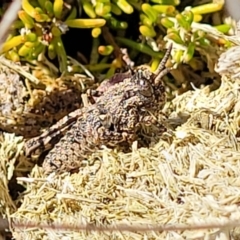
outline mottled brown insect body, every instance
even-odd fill
[[[113,147],[123,144],[130,147],[134,140],[138,139],[138,132],[143,124],[149,124],[154,117],[158,116],[165,102],[165,90],[163,85],[161,79],[170,69],[165,69],[165,64],[170,54],[171,47],[167,52],[159,67],[155,73],[151,73],[149,70],[141,68],[134,70],[124,78],[119,75],[120,79],[109,80],[108,87],[99,87],[101,94],[94,98],[95,103],[72,113],[64,118],[57,124],[51,127],[49,131],[36,139],[31,140],[26,143],[26,153],[29,155],[39,149],[44,150],[52,148],[44,159],[43,166],[45,173],[70,171],[80,167],[81,161],[94,151],[104,145],[108,147]],[[57,138],[58,142],[53,139]]]

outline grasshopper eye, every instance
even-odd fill
[[[148,85],[147,82],[142,79],[140,81],[139,79],[139,84],[142,86],[147,86]]]
[[[140,94],[144,96],[145,97],[151,97],[153,93],[152,89],[150,88],[148,89],[140,90]]]
[[[134,85],[135,86],[137,87],[135,88],[138,93],[145,97],[151,97],[153,94],[153,89],[151,84],[149,80],[149,72],[145,71],[141,70],[137,70],[137,71],[132,78]]]
[[[143,79],[140,79],[139,82],[140,88],[139,90],[140,94],[146,97],[151,97],[153,93],[153,91],[152,87],[148,81]]]

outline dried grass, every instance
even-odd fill
[[[93,86],[94,81],[91,79],[79,74],[64,76],[58,78],[51,73],[47,67],[40,64],[31,67],[14,63],[0,56],[0,128],[7,132],[12,132],[18,135],[22,135],[26,138],[34,137],[40,135],[43,129],[49,127],[64,116],[82,106],[81,94],[83,93],[89,88]],[[31,80],[29,80],[29,76],[31,76]]]
[[[234,239],[240,238],[236,231],[221,229],[201,229],[195,231],[185,230],[156,232],[152,231],[144,232],[139,231],[131,232],[116,231],[112,232],[78,231],[46,229],[39,228],[38,224],[60,224],[64,225],[91,224],[98,226],[114,226],[121,224],[145,226],[149,224],[189,224],[218,223],[222,224],[229,221],[238,221],[240,217],[240,209],[239,205],[240,197],[240,160],[238,132],[239,118],[239,92],[240,80],[236,79],[232,81],[223,77],[221,86],[218,90],[211,92],[207,86],[201,90],[190,91],[178,97],[166,106],[165,111],[172,111],[168,123],[173,126],[181,125],[165,134],[164,138],[149,148],[138,148],[134,144],[132,152],[126,153],[105,148],[93,154],[79,173],[70,175],[68,174],[43,176],[41,167],[35,166],[28,178],[18,177],[19,182],[25,185],[27,189],[15,203],[21,205],[15,210],[14,203],[10,204],[11,212],[15,212],[10,217],[13,224],[19,224],[37,223],[35,227],[23,229],[13,228],[13,234],[16,239],[174,239],[230,239],[230,232]],[[17,140],[5,138],[1,146],[1,152],[5,151],[3,145]],[[11,203],[10,198],[2,198],[5,205]],[[5,183],[4,197],[8,190]]]
[[[124,224],[131,226],[136,224],[144,226],[151,224],[181,224],[197,225],[205,223],[216,223],[223,224],[229,221],[239,221],[240,217],[240,183],[239,122],[240,100],[239,94],[240,80],[223,77],[221,87],[217,90],[211,92],[209,87],[200,90],[190,91],[176,98],[165,106],[165,112],[170,113],[169,124],[173,129],[160,140],[149,148],[143,148],[137,149],[135,144],[131,153],[125,153],[115,150],[106,149],[100,150],[90,157],[78,174],[68,174],[44,176],[41,167],[34,166],[29,177],[23,177],[25,172],[31,169],[34,164],[28,162],[20,155],[23,144],[23,139],[12,134],[0,134],[0,213],[3,218],[9,218],[12,223],[13,236],[17,239],[148,239],[231,239],[240,239],[239,229],[200,229],[196,231],[185,230],[136,232],[123,232],[119,231],[107,232],[56,230],[39,228],[39,224],[50,224],[54,223],[63,225],[90,224],[97,226]],[[26,186],[26,191],[20,195],[17,200],[12,200],[9,191],[9,182],[16,177],[20,183]],[[213,31],[211,26],[194,23],[192,28],[205,30],[217,37],[224,37]],[[226,70],[238,77],[238,67],[230,65],[218,68],[223,74]],[[12,19],[8,19],[8,24],[4,21],[5,30],[1,25],[2,32],[1,41],[5,36]],[[32,84],[40,84],[37,79],[23,71],[22,75],[29,79]],[[29,228],[17,228],[17,223],[27,226],[29,222],[37,224]],[[10,67],[4,58],[0,58],[1,64]],[[230,37],[234,43],[239,44],[239,39]],[[14,120],[19,119],[22,113],[18,114]],[[1,231],[4,223],[0,221]],[[7,122],[0,127],[7,127]],[[15,1],[17,6],[20,2]]]

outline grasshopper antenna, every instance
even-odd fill
[[[166,68],[166,63],[168,60],[170,56],[172,49],[172,43],[171,43],[164,56],[158,67],[154,73],[155,74],[154,83],[157,85],[159,83],[163,76],[164,76],[172,70],[172,68]]]

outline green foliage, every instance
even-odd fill
[[[153,0],[144,2],[139,0],[95,0],[97,1],[84,0],[80,1],[80,7],[75,3],[70,4],[66,1],[62,0],[22,0],[22,9],[18,13],[18,18],[12,27],[12,31],[4,45],[2,51],[8,58],[14,61],[18,61],[25,60],[30,61],[38,59],[39,54],[46,54],[50,60],[58,58],[61,73],[67,71],[68,64],[66,52],[62,41],[61,36],[67,32],[69,28],[92,28],[92,38],[97,39],[103,35],[106,45],[99,45],[103,42],[97,41],[98,45],[93,46],[97,49],[91,51],[106,57],[103,58],[108,61],[107,57],[113,54],[115,58],[110,68],[112,72],[115,62],[119,65],[120,56],[115,53],[120,51],[118,44],[124,45],[128,47],[134,52],[140,52],[149,55],[154,59],[158,59],[162,57],[162,53],[152,46],[162,45],[165,40],[170,40],[177,46],[181,46],[178,51],[175,51],[173,58],[177,63],[183,62],[187,63],[193,59],[196,50],[196,46],[208,46],[212,44],[211,40],[207,38],[204,31],[193,31],[192,24],[201,21],[203,14],[212,13],[222,9],[224,3],[211,3],[193,7],[189,7],[185,6],[185,10],[180,12],[177,7],[182,3],[176,0]],[[130,39],[122,33],[129,27],[129,23],[122,17],[124,14],[130,15],[135,12],[139,12],[139,35],[143,41],[139,44],[138,39]],[[227,24],[218,25],[218,30],[222,31],[226,33],[230,28]],[[122,31],[120,36],[111,36],[111,29]],[[81,9],[88,18],[77,18],[78,8],[81,16]],[[108,27],[109,31],[104,30],[104,26]],[[93,69],[102,69],[96,66]],[[95,64],[104,64],[95,62]]]

